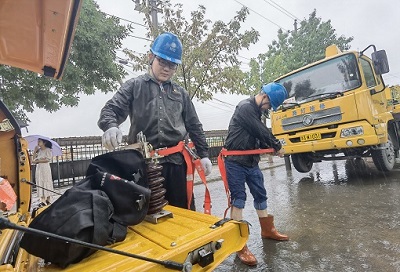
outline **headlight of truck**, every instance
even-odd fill
[[[346,128],[341,130],[341,134],[340,137],[343,138],[355,136],[362,135],[364,134],[363,127],[361,126],[356,126],[358,127],[354,127]]]

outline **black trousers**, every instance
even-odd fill
[[[162,171],[162,175],[165,179],[164,183],[164,187],[166,190],[165,198],[169,203],[169,205],[188,209],[187,188],[187,184],[186,175],[187,167],[185,161],[180,165],[175,164],[166,162],[161,164],[163,167]],[[195,210],[194,194],[192,195],[192,199],[190,207],[191,210]]]

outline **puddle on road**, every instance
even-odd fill
[[[299,173],[295,170],[286,171],[284,166],[270,170],[263,171],[268,195],[268,211],[275,215],[275,225],[279,231],[289,235],[291,241],[279,242],[261,239],[258,221],[249,190],[243,217],[251,223],[248,245],[259,261],[258,267],[250,268],[240,263],[234,254],[222,263],[215,271],[362,271],[400,271],[400,197],[400,178],[398,165],[391,173],[378,172],[369,160],[362,162],[353,162],[339,161],[316,163],[310,173]],[[222,198],[212,202],[214,208],[220,204],[226,208],[226,199]]]

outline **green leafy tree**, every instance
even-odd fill
[[[29,121],[27,114],[37,108],[42,108],[50,112],[56,111],[62,106],[77,106],[80,94],[92,94],[97,90],[105,92],[115,89],[125,74],[124,69],[115,62],[116,56],[115,50],[121,47],[121,43],[130,31],[130,26],[121,26],[118,18],[110,17],[101,12],[97,4],[92,0],[85,0],[82,5],[82,9],[68,63],[62,80],[58,81],[35,73],[3,65],[0,65],[0,76],[3,82],[0,92],[0,97],[14,115],[23,121]]]
[[[316,15],[316,9],[309,16],[309,18],[300,22],[300,26],[297,31],[283,32],[280,28],[278,31],[278,39],[273,41],[268,47],[268,51],[259,55],[257,59],[253,59],[250,63],[251,70],[247,75],[247,83],[250,89],[259,89],[263,83],[272,81],[281,75],[321,59],[325,57],[325,50],[328,45],[336,44],[342,50],[346,50],[350,49],[350,43],[353,39],[353,37],[338,36],[335,30],[332,26],[330,20],[325,22]]]
[[[162,24],[156,29],[153,28],[149,14],[145,17],[148,27],[148,37],[153,38],[164,31],[168,31],[174,33],[181,39],[183,46],[183,63],[179,67],[174,79],[189,92],[191,98],[195,97],[201,101],[205,101],[212,98],[213,94],[218,92],[225,93],[246,93],[246,74],[240,69],[241,63],[238,59],[238,55],[239,51],[250,46],[258,41],[259,33],[253,29],[241,31],[242,23],[246,20],[249,13],[248,8],[243,8],[237,12],[235,16],[228,22],[219,21],[213,22],[205,17],[206,8],[200,4],[197,10],[191,12],[191,17],[189,22],[184,18],[182,4],[177,4],[172,7],[170,1],[164,1],[162,8]],[[147,54],[138,55],[127,51],[135,64],[133,70],[140,71],[147,69],[148,62],[148,58]],[[149,7],[145,6],[144,13],[148,14]]]

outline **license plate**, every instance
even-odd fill
[[[312,134],[308,134],[300,136],[300,141],[304,142],[306,141],[310,141],[317,140],[321,139],[321,133],[310,133]]]

